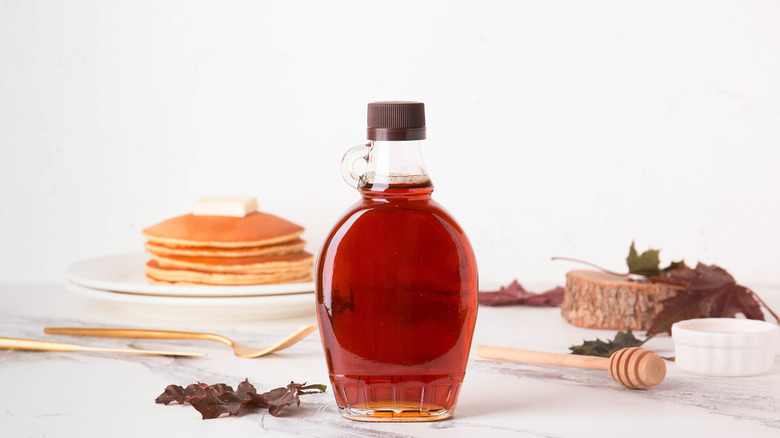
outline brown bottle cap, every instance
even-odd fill
[[[425,114],[424,103],[418,102],[385,101],[368,103],[367,132],[367,139],[377,141],[392,141],[421,140],[426,138]]]

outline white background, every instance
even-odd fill
[[[663,262],[681,258],[721,265],[743,283],[780,283],[780,206],[780,1],[746,1],[370,2],[230,1],[5,1],[0,9],[0,282],[59,282],[68,263],[87,257],[142,249],[142,228],[188,211],[199,197],[214,195],[255,195],[263,209],[303,224],[313,253],[342,212],[359,196],[341,180],[338,165],[344,150],[365,140],[365,103],[376,100],[421,100],[427,105],[428,135],[425,157],[437,191],[433,195],[462,223],[475,248],[483,284],[506,284],[516,277],[522,282],[564,282],[564,273],[578,265],[549,261],[555,255],[580,257],[620,271],[632,239],[640,249],[660,247]]]

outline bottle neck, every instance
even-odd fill
[[[423,140],[416,140],[412,141],[371,141],[366,170],[359,184],[360,191],[364,193],[368,192],[375,193],[379,192],[389,195],[396,193],[400,195],[425,195],[429,196],[433,188],[423,160],[422,150]]]

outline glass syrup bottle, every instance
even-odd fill
[[[316,268],[317,315],[334,394],[341,414],[348,419],[368,421],[431,421],[447,418],[453,414],[465,371],[477,314],[478,276],[474,254],[466,235],[450,214],[431,198],[433,187],[422,160],[422,145],[426,135],[424,104],[419,102],[375,102],[368,105],[368,144],[354,147],[346,153],[341,163],[344,179],[359,191],[361,198],[337,223],[322,246]],[[352,170],[358,160],[366,160],[366,173],[357,176]]]

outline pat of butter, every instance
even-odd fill
[[[257,210],[259,206],[255,197],[213,197],[199,200],[196,204],[193,211],[193,215],[200,216],[219,216],[244,217],[248,214]]]

